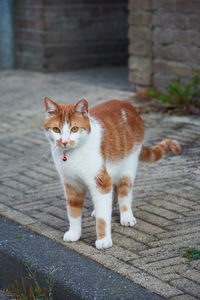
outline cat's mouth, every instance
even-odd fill
[[[56,145],[64,151],[67,151],[73,149],[75,145],[75,143],[69,143],[66,145]]]
[[[67,150],[72,149],[75,145],[75,141],[71,140],[68,142],[62,143],[62,142],[61,140],[57,140],[56,142],[56,146],[62,149],[63,150]]]

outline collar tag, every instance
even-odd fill
[[[66,161],[67,161],[66,152],[67,151],[63,151],[63,159],[61,160]]]

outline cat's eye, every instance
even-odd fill
[[[79,128],[80,127],[75,126],[71,128],[71,131],[74,133],[78,132]]]
[[[60,129],[57,127],[53,127],[53,131],[56,133],[60,133]]]

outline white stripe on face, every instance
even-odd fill
[[[63,143],[68,142],[69,142],[70,138],[70,132],[71,134],[70,126],[65,122],[61,131],[61,138]]]

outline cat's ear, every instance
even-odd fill
[[[58,110],[58,107],[57,103],[56,103],[47,97],[44,98],[45,109],[46,115],[47,117],[51,117],[55,115]]]
[[[88,102],[84,99],[79,100],[76,104],[75,103],[74,111],[80,113],[84,116],[87,116],[88,112]]]

